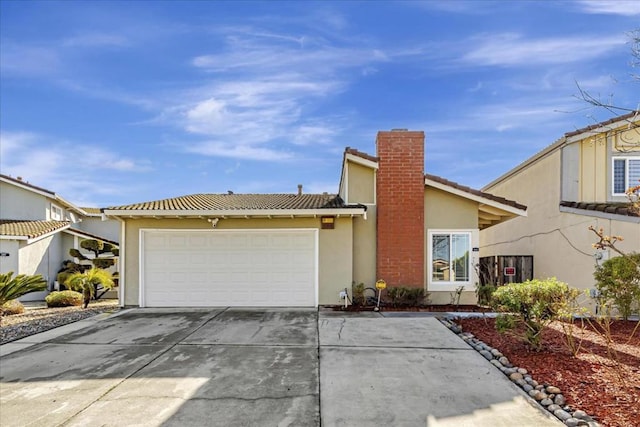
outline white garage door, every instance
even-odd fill
[[[317,306],[317,230],[143,230],[141,238],[141,306],[152,307],[222,306]]]

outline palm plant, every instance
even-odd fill
[[[33,275],[33,276],[21,274],[13,277],[14,272],[10,272],[6,273],[0,273],[0,306],[9,301],[20,297],[28,293],[46,290],[47,283],[42,275]]]
[[[84,298],[84,308],[86,308],[100,285],[104,288],[110,289],[115,285],[112,276],[108,271],[97,268],[94,267],[84,272],[77,272],[70,275],[63,284],[71,289],[82,293]]]

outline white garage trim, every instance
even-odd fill
[[[185,234],[189,233],[206,234],[221,234],[234,235],[256,233],[270,234],[271,235],[279,233],[298,233],[302,235],[312,236],[313,240],[313,275],[312,279],[313,283],[313,305],[317,307],[319,298],[319,236],[318,229],[314,228],[294,228],[272,229],[227,229],[221,230],[199,229],[183,229],[145,228],[139,230],[139,307],[147,307],[146,295],[148,288],[146,282],[146,274],[145,270],[146,262],[146,257],[145,238],[148,234],[155,233],[164,233]]]

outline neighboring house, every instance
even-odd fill
[[[534,276],[538,278],[555,277],[577,288],[589,289],[595,286],[593,275],[596,262],[617,255],[608,251],[596,251],[591,244],[598,240],[588,227],[602,228],[605,234],[623,236],[624,240],[616,245],[623,250],[640,252],[640,216],[627,209],[628,201],[624,194],[626,189],[637,184],[640,179],[640,119],[638,111],[566,134],[562,138],[486,186],[484,190],[506,197],[518,199],[529,206],[528,215],[488,229],[481,232],[481,256],[502,255],[533,255]]]
[[[80,249],[80,241],[84,239],[97,239],[116,245],[119,232],[119,225],[115,220],[102,221],[102,216],[99,210],[78,207],[51,191],[31,184],[19,178],[14,178],[0,174],[0,272],[4,273],[12,271],[16,274],[42,274],[47,281],[49,290],[53,289],[57,273],[61,269],[63,260],[72,259],[68,252],[72,248]],[[43,299],[49,291],[28,294],[20,299],[24,301]]]
[[[349,148],[345,150],[338,195],[320,194],[303,194],[301,185],[297,194],[198,194],[104,209],[104,214],[122,223],[120,285],[121,305],[150,307],[171,306],[310,306],[340,304],[340,292],[360,282],[372,287],[377,279],[383,279],[391,286],[425,287],[434,303],[450,303],[450,293],[460,286],[464,287],[462,302],[475,302],[475,286],[478,280],[474,266],[478,263],[479,230],[512,218],[526,215],[526,207],[513,201],[468,188],[424,172],[424,132],[397,130],[378,133],[376,157]]]

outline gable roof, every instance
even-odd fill
[[[636,123],[640,118],[640,110],[636,110],[624,115],[615,117],[574,131],[565,133],[564,136],[527,159],[481,188],[483,191],[488,189],[517,173],[534,163],[559,149],[567,145],[582,139],[583,134],[588,133],[595,134],[612,130],[611,127],[616,128],[625,124],[631,125]]]
[[[3,181],[7,183],[18,187],[52,199],[71,210],[85,216],[96,216],[100,215],[100,208],[81,208],[63,198],[59,195],[52,191],[29,183],[20,178],[14,178],[8,175],[0,174],[0,181]]]
[[[379,162],[379,157],[373,156],[350,147],[346,147],[345,150],[345,155],[348,154],[373,162]]]
[[[70,227],[70,222],[66,221],[22,220],[0,219],[0,239],[11,240],[25,240],[30,241],[61,231]]]
[[[193,194],[179,197],[106,208],[102,211],[108,215],[140,215],[144,216],[149,215],[211,216],[278,215],[347,214],[364,214],[366,208],[362,205],[346,205],[339,196],[328,194]]]
[[[100,208],[90,207],[80,207],[79,209],[83,211],[87,216],[101,216],[101,210]]]
[[[435,182],[448,186],[466,193],[490,200],[511,207],[522,210],[526,210],[527,206],[521,204],[515,201],[511,200],[478,190],[457,183],[435,175],[425,174],[425,180],[429,180]]]
[[[620,116],[614,117],[610,119],[591,125],[569,132],[565,133],[564,136],[568,138],[574,136],[579,135],[586,132],[595,131],[599,133],[606,129],[601,130],[601,128],[605,128],[610,125],[615,124],[618,126],[618,122],[622,122],[626,121],[630,124],[634,122],[640,114],[640,110],[636,110]]]
[[[8,183],[40,194],[48,197],[55,198],[55,193],[42,187],[36,186],[25,181],[21,177],[15,178],[4,174],[0,174],[0,181],[4,181]]]
[[[425,185],[461,197],[474,201],[478,203],[478,226],[481,230],[518,216],[527,216],[527,207],[514,201],[485,192],[473,189],[434,175],[428,174],[424,174]]]

